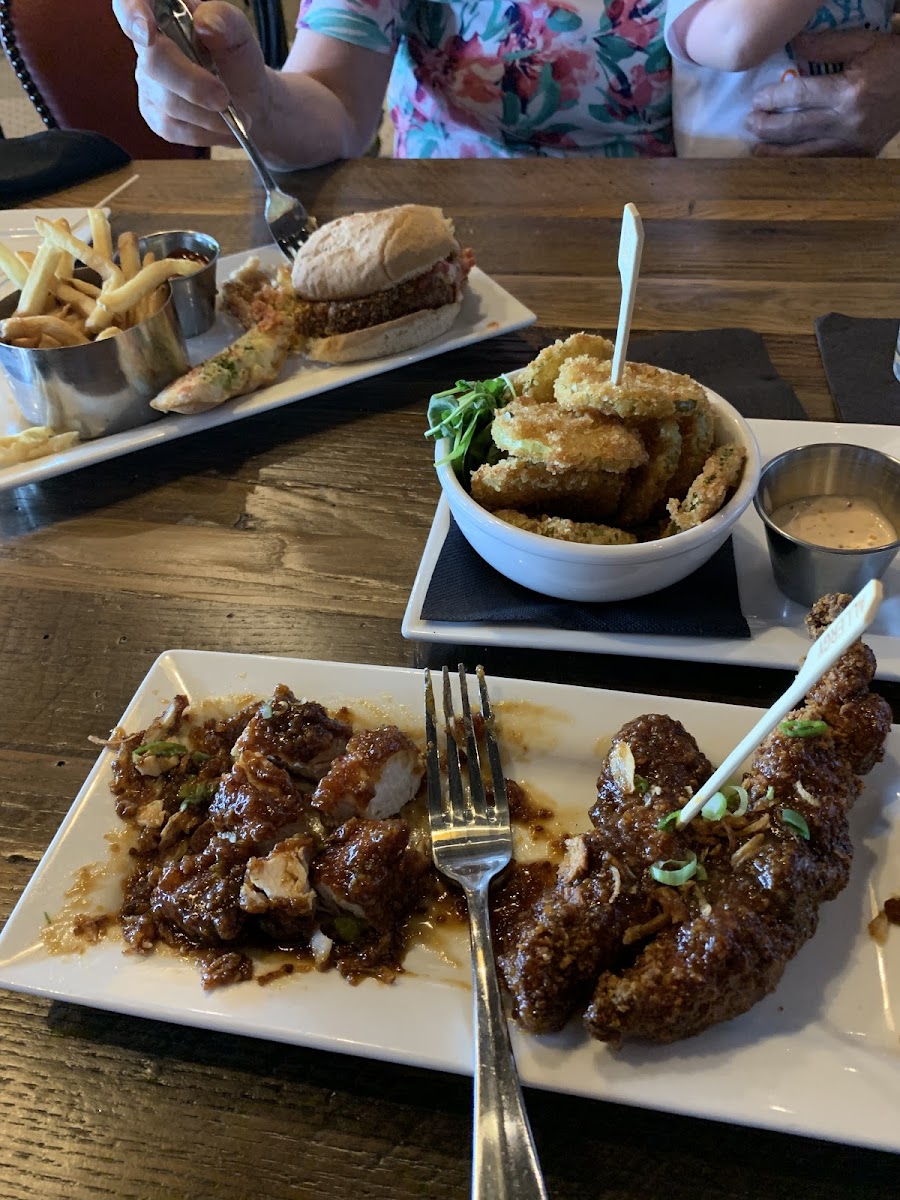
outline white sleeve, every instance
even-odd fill
[[[689,10],[700,5],[704,0],[667,0],[666,4],[665,27],[665,39],[666,45],[672,57],[684,62],[694,62],[687,53],[681,41],[676,35],[674,28],[676,20]]]

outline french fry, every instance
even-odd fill
[[[74,255],[69,251],[62,251],[60,257],[55,273],[57,278],[63,280],[69,279],[74,275],[75,263]],[[71,228],[67,219],[61,216],[55,223],[64,232],[71,233]]]
[[[130,280],[139,274],[142,266],[138,238],[134,232],[125,232],[118,237],[118,246],[119,264],[126,281]]]
[[[39,315],[45,311],[50,301],[51,293],[51,286],[60,255],[59,248],[45,242],[41,246],[29,271],[27,279],[20,292],[16,313],[22,316]]]
[[[35,227],[45,242],[49,242],[58,249],[72,253],[74,257],[96,273],[113,287],[118,287],[123,281],[122,273],[110,257],[105,257],[73,234],[67,233],[45,218],[37,216],[34,219]]]
[[[28,266],[14,253],[4,245],[0,244],[0,271],[21,291],[27,281],[29,270]]]
[[[35,426],[14,435],[0,437],[0,467],[7,467],[69,449],[79,441],[79,435],[75,432],[56,433],[52,428],[45,426]]]
[[[108,291],[104,289],[98,302],[108,312],[114,314],[124,313],[153,292],[162,284],[174,276],[184,276],[192,274],[197,270],[197,264],[189,261],[177,259],[163,259],[143,267],[137,276],[117,287]]]
[[[96,299],[72,286],[71,282],[58,280],[53,289],[58,300],[68,305],[85,319],[89,317],[96,306]]]
[[[40,337],[37,348],[42,349],[61,348],[62,344],[59,340],[46,333]]]
[[[113,250],[111,229],[105,213],[102,209],[90,208],[88,213],[94,250],[108,260],[113,260]]]
[[[21,337],[12,339],[11,344],[16,347],[23,348],[33,349],[38,347],[38,340],[33,337]]]
[[[88,340],[85,334],[54,315],[44,314],[27,316],[15,315],[0,322],[0,337],[8,341],[23,337],[31,337],[39,340],[41,335],[47,333],[56,338],[64,345],[74,345],[87,344]]]
[[[72,278],[66,281],[68,285],[77,290],[86,296],[96,299],[100,294],[100,287],[86,280],[81,279],[74,275]]]
[[[106,340],[113,336],[117,336],[121,331],[117,326],[109,326],[96,335],[94,341]]]

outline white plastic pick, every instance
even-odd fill
[[[771,731],[797,704],[832,665],[862,634],[874,618],[883,599],[883,587],[879,581],[873,580],[866,585],[844,611],[815,641],[793,683],[727,757],[716,771],[682,809],[675,828],[683,828],[698,814],[704,805],[737,770],[748,756]]]
[[[618,257],[618,266],[622,288],[621,302],[611,374],[611,382],[615,387],[621,384],[626,361],[628,344],[644,240],[643,225],[638,211],[632,202],[624,207]]]

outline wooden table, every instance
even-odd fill
[[[425,400],[437,385],[459,377],[482,377],[522,364],[560,329],[614,327],[618,309],[617,238],[623,203],[637,202],[648,234],[634,328],[646,330],[748,325],[763,333],[774,361],[815,419],[835,416],[813,336],[813,316],[834,309],[865,316],[900,316],[900,163],[884,161],[405,163],[367,160],[299,175],[292,184],[319,218],[413,199],[445,207],[484,269],[539,314],[537,327],[323,397],[0,496],[3,613],[0,915],[9,914],[96,757],[87,737],[110,729],[159,651],[176,646],[403,665],[457,661],[456,649],[404,643],[399,624],[439,493],[422,434]],[[2,992],[0,999],[0,1196],[13,1200],[40,1197],[463,1197],[468,1194],[470,1083],[464,1078],[180,1028]],[[552,1198],[680,1199],[897,1197],[900,1163],[894,1156],[531,1091],[528,1104]],[[227,253],[265,242],[261,192],[243,162],[137,163],[140,179],[114,203],[114,226],[144,231],[179,226],[212,232]],[[769,703],[787,683],[783,672],[487,649],[477,655],[491,673],[758,704]],[[44,204],[87,205],[106,193],[131,170],[44,199]],[[883,686],[896,705],[900,688]]]

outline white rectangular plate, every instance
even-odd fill
[[[680,1045],[609,1050],[572,1027],[558,1035],[538,1039],[513,1032],[517,1059],[525,1082],[556,1091],[900,1151],[900,1086],[897,991],[900,986],[900,929],[880,948],[869,936],[865,925],[888,895],[900,890],[900,795],[898,784],[899,727],[893,727],[885,761],[871,774],[853,815],[855,858],[850,886],[837,900],[824,906],[819,932],[790,965],[779,989],[749,1013]],[[46,914],[58,913],[78,868],[109,860],[108,834],[118,825],[109,791],[110,754],[101,755],[0,937],[0,986],[140,1016],[462,1073],[472,1070],[472,1034],[467,943],[462,929],[444,946],[445,955],[418,949],[394,986],[368,981],[352,988],[336,974],[295,974],[262,988],[253,982],[204,994],[196,967],[173,957],[124,955],[118,940],[103,941],[79,956],[50,956],[40,938]],[[664,711],[682,720],[714,762],[720,759],[759,716],[755,709],[496,678],[489,685],[502,731],[513,726],[518,736],[503,738],[504,772],[554,800],[566,829],[586,828],[602,751],[598,745],[625,721],[643,712]],[[278,681],[329,706],[348,701],[365,718],[364,697],[377,715],[421,732],[422,674],[408,669],[171,650],[156,662],[121,720],[129,730],[144,727],[176,691],[194,698],[269,693]],[[115,884],[97,898],[114,904]]]
[[[402,621],[402,636],[412,640],[599,653],[796,669],[810,646],[802,623],[806,610],[783,595],[776,586],[769,559],[763,524],[752,505],[747,509],[734,530],[733,543],[741,606],[751,632],[750,639],[726,639],[596,633],[524,624],[427,621],[421,615],[428,587],[449,527],[449,507],[441,497]],[[862,424],[749,419],[749,423],[759,443],[763,465],[788,448],[819,442],[843,442],[875,448],[900,458],[900,427]],[[885,600],[867,638],[878,659],[880,678],[900,680],[900,556],[884,575]]]
[[[63,474],[79,468],[235,421],[305,398],[319,394],[530,325],[537,319],[534,314],[479,269],[473,268],[457,321],[448,332],[420,347],[398,355],[351,364],[329,365],[308,362],[301,357],[291,358],[276,384],[194,416],[169,415],[139,428],[85,442],[63,452],[12,467],[0,469],[0,490]],[[234,322],[220,314],[210,332],[187,342],[190,361],[196,364],[222,348],[243,332]],[[13,399],[5,378],[0,374],[0,434],[13,434],[27,426]],[[285,261],[275,246],[222,257],[216,274],[220,282],[254,253],[266,267]]]

